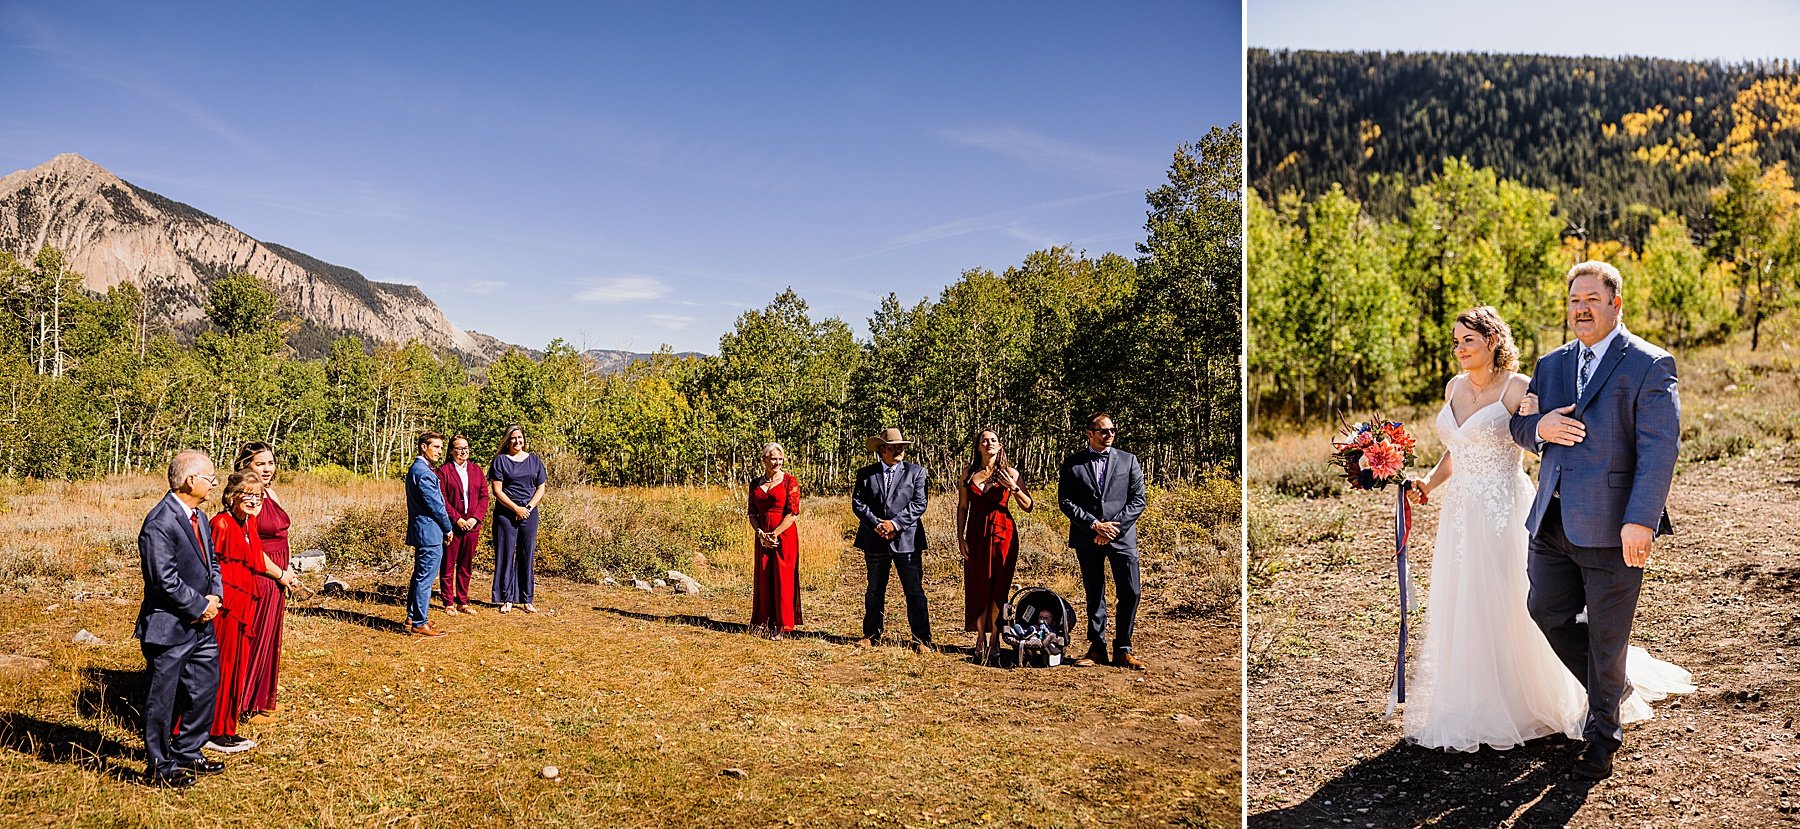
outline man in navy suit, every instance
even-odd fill
[[[922,556],[928,545],[921,521],[928,502],[927,475],[925,468],[903,460],[910,443],[897,428],[889,428],[866,442],[869,450],[878,454],[881,461],[858,470],[851,505],[860,522],[854,545],[864,552],[868,576],[862,639],[856,644],[866,647],[881,637],[884,625],[885,597],[890,569],[899,570],[914,649],[922,654],[933,649],[926,595],[923,588]]]
[[[408,516],[407,543],[415,548],[415,565],[408,591],[407,624],[410,635],[428,638],[442,637],[445,632],[432,626],[428,619],[431,585],[439,573],[445,546],[453,537],[454,526],[447,511],[435,469],[443,454],[444,440],[440,433],[427,431],[419,436],[417,444],[420,455],[413,462],[405,478]]]
[[[206,453],[190,450],[177,453],[168,467],[169,492],[148,513],[137,538],[145,592],[133,635],[140,640],[150,676],[144,719],[147,766],[145,783],[182,789],[194,784],[195,776],[222,772],[223,764],[204,758],[200,751],[209,736],[219,680],[218,648],[212,623],[220,608],[222,585],[218,562],[214,556],[209,522],[198,508],[218,481],[215,466]]]
[[[1082,575],[1087,607],[1089,650],[1073,664],[1084,667],[1107,661],[1105,642],[1106,609],[1105,594],[1106,569],[1110,566],[1118,599],[1112,663],[1139,671],[1146,666],[1133,654],[1132,637],[1141,591],[1141,581],[1135,524],[1147,504],[1143,470],[1136,456],[1114,447],[1116,428],[1111,415],[1101,411],[1090,416],[1086,432],[1088,447],[1067,457],[1060,469],[1058,495],[1061,508],[1070,521],[1069,545],[1076,552]]]
[[[1511,422],[1512,437],[1525,449],[1542,453],[1537,494],[1526,522],[1531,537],[1529,610],[1560,659],[1588,691],[1587,746],[1572,772],[1580,778],[1607,778],[1623,736],[1618,712],[1629,687],[1626,668],[1628,641],[1646,564],[1655,538],[1671,530],[1665,507],[1678,454],[1680,425],[1675,361],[1670,354],[1627,332],[1621,324],[1623,283],[1616,267],[1592,260],[1576,265],[1568,274],[1568,316],[1576,340],[1539,359],[1530,385],[1543,413],[1516,417]]]

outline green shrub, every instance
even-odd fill
[[[349,507],[330,524],[318,546],[326,553],[328,563],[334,568],[347,566],[380,569],[393,569],[411,562],[413,553],[406,543],[407,516],[404,502]]]

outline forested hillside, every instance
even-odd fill
[[[903,428],[941,481],[967,457],[976,429],[998,427],[1014,460],[1037,482],[1053,478],[1058,455],[1079,446],[1083,414],[1110,408],[1122,426],[1121,445],[1141,453],[1156,479],[1196,478],[1215,468],[1238,468],[1242,132],[1233,124],[1175,151],[1167,182],[1147,192],[1146,238],[1136,259],[1052,248],[1001,271],[971,268],[935,297],[910,302],[891,295],[871,314],[866,342],[843,319],[814,319],[804,299],[790,290],[740,317],[712,358],[664,354],[610,374],[560,340],[539,358],[512,350],[475,378],[457,356],[418,344],[370,346],[353,336],[336,339],[323,359],[303,359],[292,346],[298,326],[257,278],[235,273],[211,283],[205,330],[191,346],[155,326],[139,292],[128,284],[94,296],[52,247],[27,263],[0,255],[0,474],[54,477],[159,469],[178,448],[193,446],[224,456],[245,439],[272,440],[288,465],[391,475],[412,458],[414,435],[425,428],[470,435],[478,458],[490,457],[503,425],[523,422],[559,478],[614,484],[729,483],[751,474],[762,442],[781,440],[797,473],[821,486],[840,486],[868,457],[862,438],[887,425]]]
[[[1786,65],[1733,66],[1644,59],[1573,59],[1535,56],[1286,52],[1251,51],[1249,77],[1251,194],[1248,207],[1249,379],[1253,421],[1317,418],[1332,411],[1435,399],[1456,369],[1448,348],[1454,316],[1475,305],[1495,305],[1512,326],[1528,371],[1532,360],[1566,340],[1563,274],[1578,260],[1606,259],[1624,272],[1627,326],[1673,349],[1743,336],[1753,351],[1791,338],[1800,283],[1800,196],[1787,163],[1800,151],[1800,81]]]
[[[1698,234],[1711,232],[1710,192],[1724,180],[1721,157],[1751,158],[1765,165],[1800,157],[1800,88],[1790,63],[1729,64],[1641,58],[1575,58],[1534,55],[1285,51],[1250,49],[1248,56],[1248,154],[1251,185],[1267,200],[1290,190],[1314,198],[1336,183],[1377,217],[1390,218],[1405,207],[1406,188],[1439,173],[1446,158],[1457,157],[1558,197],[1557,214],[1575,228],[1641,245],[1660,211],[1680,215]]]

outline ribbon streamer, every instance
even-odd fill
[[[1399,618],[1397,652],[1395,663],[1395,673],[1385,716],[1391,716],[1396,705],[1406,701],[1406,659],[1409,634],[1408,613],[1413,607],[1407,554],[1412,522],[1411,504],[1407,496],[1413,484],[1409,481],[1402,481],[1398,487],[1394,527],[1395,531],[1396,562],[1399,590]]]

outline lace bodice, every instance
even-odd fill
[[[1523,452],[1511,437],[1509,425],[1511,416],[1499,400],[1471,414],[1460,427],[1456,423],[1450,406],[1444,405],[1437,422],[1437,433],[1453,457],[1452,480],[1465,477],[1513,477],[1522,471]]]

